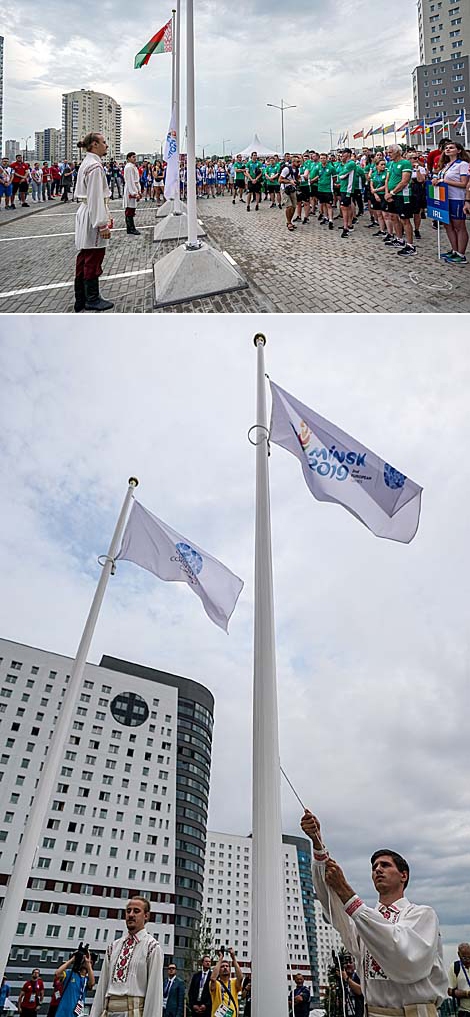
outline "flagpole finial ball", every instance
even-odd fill
[[[254,345],[256,346],[261,345],[265,346],[266,344],[266,338],[264,334],[260,333],[256,333],[254,337]]]
[[[135,477],[130,477],[128,482],[129,486],[136,487],[138,486],[139,482],[139,480]]]

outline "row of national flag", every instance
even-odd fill
[[[411,136],[419,133],[424,134],[429,134],[434,128],[438,131],[443,131],[447,128],[465,124],[465,110],[453,121],[448,120],[446,121],[441,117],[435,118],[426,123],[425,118],[420,119],[411,129],[409,120],[398,126],[394,123],[377,127],[372,127],[367,131],[363,128],[359,131],[353,134],[354,141],[361,138],[364,140],[376,134],[386,135],[391,133],[396,134],[400,134],[405,133]],[[344,143],[344,139],[338,141],[338,144]]]
[[[307,487],[317,500],[341,505],[377,536],[409,544],[418,529],[422,488],[363,445],[274,383],[270,382],[272,398],[270,441],[284,448],[299,460]],[[188,538],[178,533],[134,499],[116,560],[130,561],[165,581],[181,581],[187,584],[200,599],[207,614],[216,625],[227,631],[228,623],[244,584],[242,580],[223,564]]]

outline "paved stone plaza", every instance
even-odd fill
[[[368,217],[361,218],[352,236],[342,241],[336,220],[334,233],[319,225],[315,217],[291,234],[286,230],[284,213],[263,200],[259,211],[246,212],[246,206],[227,197],[198,200],[198,214],[207,231],[207,241],[233,257],[248,284],[247,289],[164,308],[164,312],[218,313],[274,312],[287,313],[395,313],[470,312],[470,266],[456,267],[437,260],[437,235],[427,219],[422,223],[422,241],[417,241],[418,253],[415,258],[400,258],[364,227]],[[1,276],[0,281],[0,313],[60,313],[73,311],[74,235],[75,204],[53,201],[28,209],[0,213]],[[179,241],[153,242],[156,206],[142,201],[136,215],[136,225],[142,232],[140,237],[126,236],[121,201],[110,202],[116,227],[105,260],[101,288],[104,295],[115,301],[114,313],[155,311],[152,264],[177,245]],[[442,232],[443,251],[448,247],[446,235]]]

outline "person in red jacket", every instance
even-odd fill
[[[22,1017],[36,1017],[37,1011],[41,1005],[44,997],[44,984],[40,976],[40,972],[37,968],[32,971],[31,979],[25,982],[20,992],[18,999],[18,1008]]]
[[[57,161],[51,164],[51,197],[59,196],[59,190],[61,174]]]
[[[44,160],[42,168],[42,201],[51,200],[51,181],[52,179],[51,168],[46,160],[45,162]]]
[[[448,144],[449,140],[448,138],[442,138],[437,148],[428,153],[427,158],[427,168],[429,173],[432,174],[438,169],[438,164],[446,145]]]
[[[13,171],[13,201],[11,207],[16,208],[15,203],[16,194],[19,193],[20,202],[23,207],[29,207],[27,201],[27,196],[29,185],[30,175],[29,164],[23,161],[21,156],[17,155],[16,160],[10,164]]]

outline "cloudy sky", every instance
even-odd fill
[[[281,149],[280,114],[265,103],[296,105],[286,115],[286,147],[328,146],[330,128],[336,145],[338,134],[412,116],[412,69],[419,61],[416,5],[410,0],[377,0],[372,6],[368,0],[298,0],[292,9],[278,0],[240,0],[236,4],[221,0],[199,0],[195,3],[197,144],[210,152],[222,152],[223,139],[227,139],[226,152],[246,147],[256,131],[266,145]],[[83,87],[108,93],[123,106],[123,150],[155,151],[167,132],[170,101],[170,55],[154,57],[147,68],[133,71],[133,56],[170,17],[172,4],[163,7],[144,0],[136,7],[123,0],[104,0],[99,5],[89,0],[65,6],[58,0],[42,4],[27,0],[19,5],[9,0],[2,6],[5,41],[5,93],[4,138],[25,139],[39,129],[61,126],[61,93]]]
[[[62,317],[0,319],[0,460],[3,496],[0,536],[2,636],[73,656],[98,577],[97,555],[106,552],[130,474],[139,476],[138,500],[178,531],[222,560],[246,582],[227,635],[211,623],[187,586],[163,583],[129,563],[121,563],[108,589],[89,658],[97,664],[103,652],[187,676],[207,684],[216,698],[210,828],[244,834],[251,830],[251,724],[254,494],[255,455],[246,433],[255,419],[255,330],[267,332],[266,365],[272,379],[402,470],[425,488],[418,536],[407,546],[378,539],[340,507],[316,502],[305,486],[298,461],[275,445],[270,458],[281,751],[282,763],[302,799],[320,815],[330,852],[342,863],[353,886],[371,902],[368,860],[373,849],[385,845],[399,849],[412,864],[410,898],[434,904],[441,919],[449,961],[459,940],[469,939],[469,788],[468,771],[470,553],[468,536],[470,352],[459,320],[416,317],[258,317],[246,316],[93,317],[66,321]],[[284,831],[297,833],[301,809],[287,786],[283,788]]]

